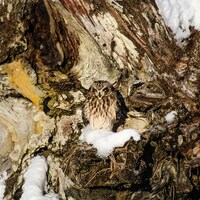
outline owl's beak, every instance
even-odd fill
[[[98,92],[98,98],[103,98],[101,97],[105,94],[103,93],[105,92],[102,91]]]

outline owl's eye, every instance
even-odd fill
[[[105,92],[109,92],[109,89],[108,88],[104,88],[103,91]]]

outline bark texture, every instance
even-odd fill
[[[199,54],[200,46],[200,33],[194,29],[182,48],[177,46],[170,31],[165,25],[153,0],[137,1],[95,0],[25,0],[11,1],[0,1],[0,128],[0,174],[6,170],[9,177],[6,183],[5,199],[20,199],[22,193],[23,175],[26,170],[31,157],[41,154],[47,158],[49,165],[48,181],[49,189],[59,194],[60,199],[90,200],[91,199],[105,200],[167,199],[199,199],[200,181],[199,171],[200,161],[200,142],[199,138],[200,130],[199,100],[200,64]],[[82,118],[82,112],[88,87],[96,80],[106,80],[112,83],[119,92],[127,108],[124,112],[126,120],[118,129],[133,128],[139,131],[143,137],[138,143],[130,139],[123,148],[116,148],[112,155],[104,160],[96,156],[96,150],[88,145],[79,142],[80,131],[85,125]],[[168,123],[165,118],[166,114],[175,110],[177,114],[173,123]]]

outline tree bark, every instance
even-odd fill
[[[0,71],[0,128],[1,132],[0,169],[0,174],[7,170],[8,176],[6,186],[5,199],[20,199],[22,193],[23,175],[31,158],[36,155],[42,155],[46,157],[49,163],[48,184],[50,189],[59,194],[59,199],[67,199],[72,198],[77,200],[104,199],[198,199],[199,185],[200,148],[199,135],[200,131],[199,108],[199,65],[200,33],[194,29],[182,48],[177,46],[170,31],[159,14],[154,0],[134,1],[101,0],[97,1],[89,0],[20,0],[18,1],[0,1]],[[95,149],[79,142],[81,128],[85,126],[82,117],[82,112],[88,87],[96,80],[108,80],[120,93],[127,108],[126,121],[117,129],[133,128],[141,132],[142,138],[138,143],[132,140],[127,142],[123,148],[116,148],[111,156],[105,159],[97,157]],[[166,121],[165,116],[172,111],[176,112],[175,120],[170,123]]]

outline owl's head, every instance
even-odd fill
[[[96,97],[101,98],[108,95],[112,92],[114,91],[114,89],[112,85],[107,81],[95,81],[91,86],[89,90],[89,92],[96,96]]]

